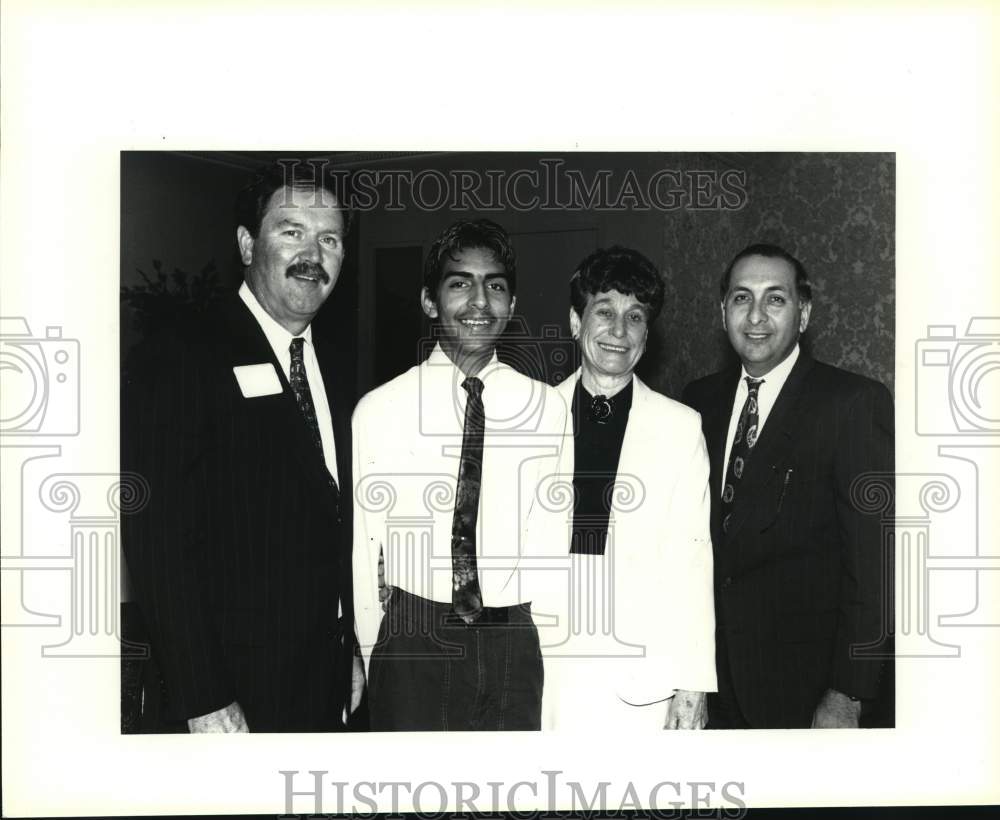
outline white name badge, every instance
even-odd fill
[[[234,366],[233,371],[243,396],[249,398],[278,394],[282,392],[282,384],[272,363],[263,363],[254,365]]]

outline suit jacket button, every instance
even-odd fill
[[[729,588],[732,584],[733,580],[731,576],[726,576],[722,584],[722,588]]]

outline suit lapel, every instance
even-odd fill
[[[706,405],[702,415],[702,420],[710,464],[711,524],[713,543],[721,544],[721,510],[720,497],[724,471],[726,467],[724,462],[729,423],[740,375],[739,367],[723,372],[716,383],[717,393]]]
[[[331,416],[335,444],[338,481],[342,493],[346,491],[349,495],[351,491],[352,446],[350,421],[353,410],[353,406],[343,388],[342,382],[335,370],[336,357],[333,348],[327,340],[319,337],[314,327],[313,334],[313,342],[315,346]]]
[[[643,445],[644,437],[643,432],[648,429],[645,424],[648,395],[648,389],[634,374],[632,378],[633,395],[616,472],[616,482],[624,480],[622,476],[638,476],[641,483],[641,478],[646,472],[643,468],[643,462],[648,451]],[[610,523],[617,527],[622,521],[621,512],[618,508],[617,499],[631,499],[636,493],[616,491],[611,496]],[[656,503],[653,498],[645,498],[642,504],[651,504]],[[619,531],[615,539],[615,543],[624,543]],[[667,465],[659,465],[660,470],[670,469]],[[635,491],[643,491],[641,484]],[[608,541],[609,547],[613,541],[609,537]]]
[[[776,465],[783,461],[786,453],[793,447],[795,439],[795,428],[805,415],[796,409],[800,403],[806,378],[813,365],[813,359],[801,350],[799,356],[767,418],[764,428],[755,446],[741,483],[741,488],[735,499],[729,532],[730,536],[738,530],[761,499],[767,497],[770,486],[777,476]]]
[[[233,293],[224,298],[220,306],[222,320],[224,327],[223,338],[230,346],[234,359],[233,366],[260,363],[264,361],[272,363],[280,377],[282,370],[264,333],[237,293]]]
[[[724,373],[718,384],[719,391],[715,400],[711,402],[710,409],[705,412],[703,418],[703,427],[706,437],[706,445],[709,449],[710,467],[714,491],[721,488],[726,444],[731,414],[739,380],[739,368]]]
[[[335,514],[335,507],[330,504],[336,500],[329,486],[325,464],[316,448],[284,371],[259,324],[238,295],[234,295],[223,302],[223,317],[229,331],[226,337],[232,341],[234,360],[231,366],[269,362],[275,368],[282,386],[282,395],[274,397],[276,414],[274,437],[285,444],[284,450],[299,462],[302,472],[321,495],[325,506]],[[341,454],[338,441],[338,468]]]

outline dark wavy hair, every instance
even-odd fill
[[[616,245],[606,249],[598,249],[583,260],[570,280],[570,297],[572,306],[578,315],[582,317],[589,297],[597,294],[615,290],[623,294],[632,295],[646,307],[650,324],[656,319],[662,308],[664,300],[664,284],[657,268],[647,257],[635,250]]]
[[[720,301],[725,302],[728,293],[732,272],[736,264],[743,259],[752,256],[758,256],[781,259],[789,263],[795,271],[795,284],[797,293],[800,299],[807,302],[811,301],[812,295],[812,287],[805,267],[797,258],[779,246],[767,243],[757,243],[748,246],[735,255],[725,270],[720,281]]]
[[[423,284],[430,296],[435,299],[441,279],[443,267],[447,258],[454,260],[457,253],[466,249],[479,248],[490,251],[503,266],[505,271],[508,287],[512,296],[516,290],[516,257],[507,232],[501,225],[487,219],[457,221],[444,230],[433,243],[426,258],[423,271]]]
[[[353,220],[353,212],[345,204],[349,199],[348,192],[342,189],[346,187],[346,178],[335,178],[322,162],[280,160],[261,169],[250,184],[239,192],[236,203],[236,222],[247,229],[253,238],[257,238],[269,203],[275,192],[285,187],[301,190],[313,191],[324,189],[335,197],[344,220],[344,236],[350,231]]]

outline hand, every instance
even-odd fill
[[[214,712],[187,720],[190,733],[249,733],[249,729],[242,709],[236,701]]]
[[[703,729],[707,721],[706,693],[702,692],[696,692],[684,690],[676,690],[675,695],[671,698],[666,721],[663,729]]]
[[[357,710],[361,702],[366,682],[365,677],[363,660],[358,654],[353,657],[351,695],[349,709],[349,713],[352,714]]]
[[[828,689],[817,706],[813,716],[811,728],[825,729],[830,728],[858,728],[861,709],[861,701],[852,701],[847,695],[832,689]]]

